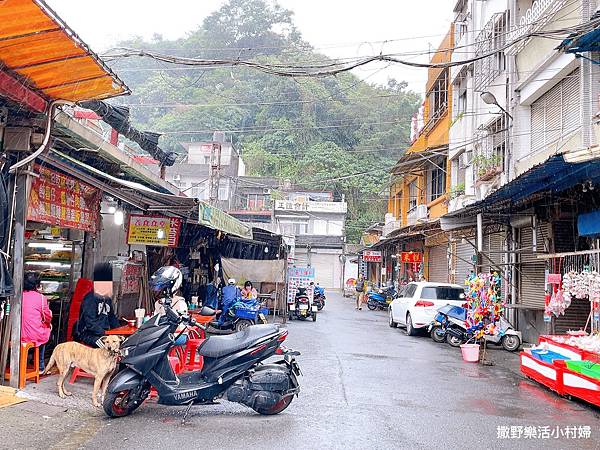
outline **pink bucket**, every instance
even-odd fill
[[[475,363],[479,361],[479,354],[480,344],[462,344],[460,346],[462,354],[463,360],[466,362],[475,362]]]

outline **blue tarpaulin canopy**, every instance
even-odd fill
[[[577,224],[578,226],[578,232],[579,236],[587,236],[591,237],[600,235],[600,211],[595,211],[593,212],[579,215]]]
[[[506,211],[538,194],[557,193],[563,192],[581,183],[590,181],[594,184],[600,184],[600,159],[577,163],[569,163],[565,161],[562,155],[556,155],[551,157],[543,163],[534,167],[497,190],[484,199],[458,211],[450,213],[442,218],[442,229],[444,229],[444,220],[460,217],[470,217],[474,214],[487,211],[492,212]]]

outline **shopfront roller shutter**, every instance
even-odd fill
[[[454,273],[454,282],[458,284],[463,285],[465,281],[475,269],[473,262],[475,254],[475,248],[465,240],[464,243],[461,239],[453,244],[455,254],[453,255]]]
[[[571,304],[566,310],[564,315],[562,315],[556,318],[554,324],[554,334],[564,334],[569,330],[577,330],[581,329],[585,326],[591,310],[591,302],[587,299],[572,299]]]
[[[529,227],[520,229],[520,248],[525,249],[520,255],[521,261],[519,265],[518,275],[519,279],[519,294],[518,303],[524,306],[536,309],[543,309],[545,302],[545,264],[543,260],[537,259],[537,254],[532,253],[533,237],[533,229]],[[548,232],[549,228],[548,224],[538,224],[537,231],[537,246],[538,252],[543,252],[545,243],[548,237]]]
[[[437,246],[429,247],[429,260],[428,258],[429,274],[428,281],[447,283],[449,274],[448,267],[448,245],[446,244]]]
[[[336,274],[336,267],[340,265],[338,255],[323,253],[317,253],[313,252],[311,255],[312,266],[315,270],[315,282],[320,284],[321,287],[331,289],[339,286],[339,280],[336,287],[335,272]]]
[[[503,270],[506,257],[505,250],[505,234],[503,230],[499,232],[485,235],[483,241],[482,270],[487,271],[497,271],[501,272]]]

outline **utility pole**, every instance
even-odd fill
[[[218,198],[220,178],[221,162],[221,143],[217,142],[212,143],[210,158],[209,179],[209,204],[212,206],[218,206]]]

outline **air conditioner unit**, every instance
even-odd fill
[[[424,220],[428,218],[428,209],[427,205],[422,204],[424,205],[419,205],[417,206],[415,216],[416,214],[416,220]]]

